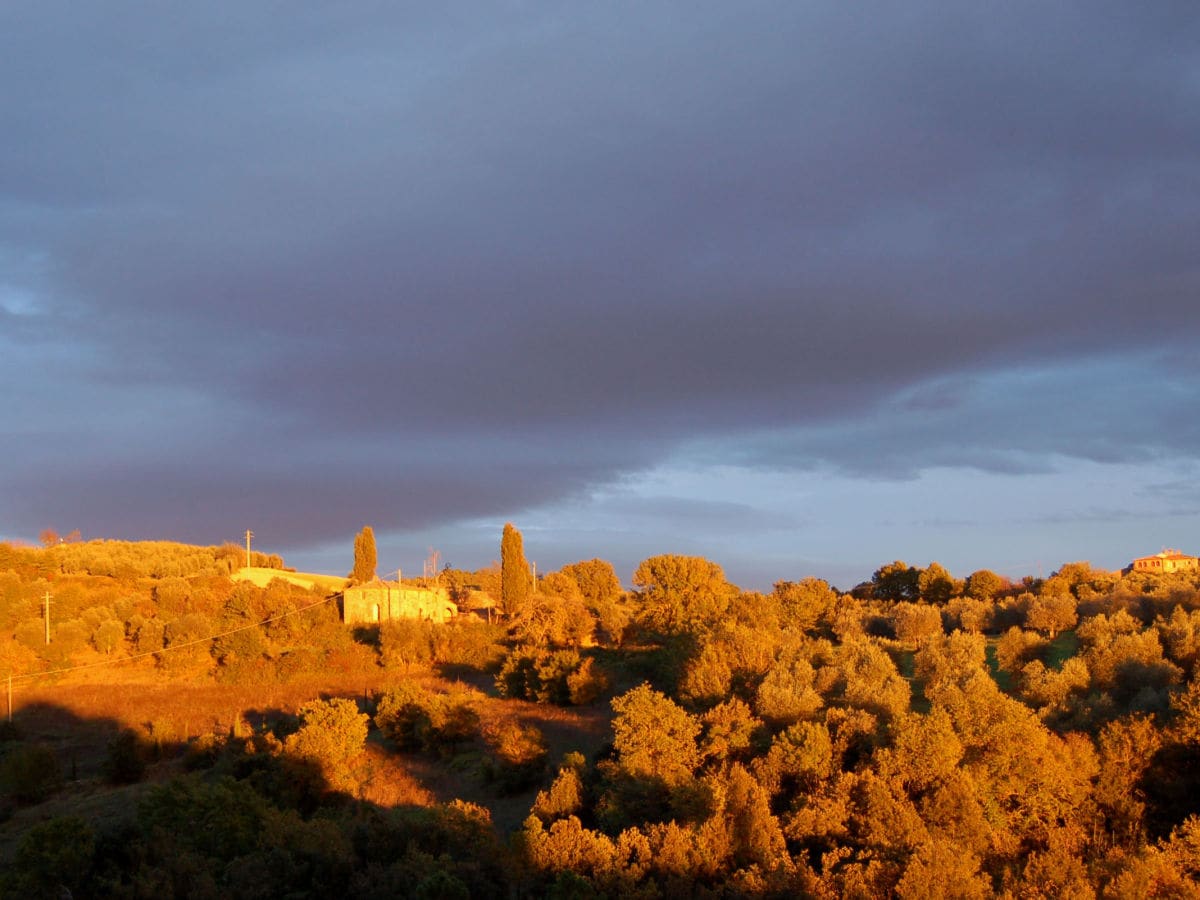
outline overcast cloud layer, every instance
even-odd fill
[[[861,539],[864,509],[782,509],[749,498],[763,472],[779,479],[774,496],[815,483],[862,486],[921,481],[931,503],[1047,475],[1086,493],[1079,466],[1113,466],[1144,480],[1140,520],[1121,537],[1132,554],[1192,538],[1200,499],[1184,489],[1200,450],[1200,363],[1200,18],[1193,4],[1029,4],[539,4],[149,5],[45,3],[0,7],[0,223],[0,536],[31,538],[48,525],[93,536],[233,540],[248,526],[296,563],[344,544],[368,521],[400,558],[437,539],[487,563],[504,521],[557,523],[545,553],[611,556],[622,562],[673,549],[712,553],[751,583],[808,573],[761,566],[822,567],[797,545]],[[1083,512],[1066,515],[1060,532],[1001,522],[985,502],[963,521],[1000,527],[1014,559],[1055,557]],[[836,563],[847,575],[899,555],[883,532]],[[1102,499],[1046,490],[1060,508],[1029,509],[1032,518],[1107,507]],[[652,486],[669,469],[717,476]],[[763,534],[756,555],[731,535]]]

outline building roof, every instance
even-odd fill
[[[1177,549],[1166,549],[1158,553],[1137,558],[1138,560],[1151,559],[1163,559],[1176,560],[1197,559],[1192,555],[1183,553]]]
[[[386,581],[377,578],[371,581],[349,586],[344,590],[386,590],[425,591],[436,592],[440,588],[436,586],[433,587]]]

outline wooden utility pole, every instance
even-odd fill
[[[251,568],[251,538],[253,537],[253,533],[251,530],[247,529],[245,533],[246,543],[246,567]]]
[[[7,718],[8,722],[12,723],[12,676],[10,672],[7,681]]]
[[[46,590],[44,597],[44,616],[45,638],[45,644],[49,645],[51,641],[50,636],[50,593]]]

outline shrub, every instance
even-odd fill
[[[15,638],[17,642],[35,651],[41,652],[45,646],[45,625],[40,619],[31,619],[20,622],[15,629]]]
[[[595,666],[593,658],[584,658],[576,670],[567,676],[567,684],[570,703],[577,706],[587,705],[592,703],[609,688],[609,681],[606,675]]]
[[[87,886],[93,864],[96,847],[96,837],[92,826],[76,815],[52,819],[33,826],[22,838],[10,866],[0,881],[0,893],[5,896],[46,897],[71,896]]]
[[[194,771],[211,768],[216,764],[226,744],[226,738],[212,733],[208,733],[198,736],[187,745],[183,761],[184,767],[187,771]]]
[[[279,682],[285,683],[303,674],[320,671],[324,657],[321,652],[311,647],[298,647],[284,653],[275,661],[276,677]]]
[[[0,788],[6,795],[20,803],[33,804],[45,800],[61,786],[63,778],[58,758],[50,746],[43,744],[19,745],[9,751],[0,761]]]
[[[507,722],[500,725],[489,734],[489,741],[493,754],[484,760],[484,776],[497,785],[503,793],[517,793],[527,788],[540,779],[544,772],[547,755],[547,749],[541,731],[532,726],[523,726],[514,722]]]
[[[756,712],[765,720],[778,726],[788,725],[816,714],[824,704],[824,700],[816,689],[816,671],[801,649],[784,656],[759,685],[754,699]]]
[[[68,657],[78,653],[88,645],[90,640],[89,630],[81,621],[72,619],[61,623],[53,629],[52,648],[56,648],[57,652]]]
[[[575,702],[590,702],[605,688],[601,675],[592,672],[590,661],[586,668],[578,652],[571,650],[554,651],[525,648],[518,648],[509,655],[496,678],[496,686],[502,696],[565,706]],[[571,676],[583,672],[575,681],[575,693],[579,700],[573,700]]]
[[[480,620],[473,621],[469,619],[456,620],[434,629],[432,636],[433,658],[436,663],[453,666],[461,666],[481,670],[493,669],[499,665],[505,654],[503,642],[505,627]]]
[[[109,619],[102,622],[94,631],[92,637],[93,644],[98,651],[110,656],[114,651],[121,647],[125,637],[125,629],[121,622],[115,619]]]
[[[539,792],[530,811],[547,824],[554,820],[580,814],[584,804],[585,796],[583,777],[586,763],[581,754],[574,752],[566,755],[551,788]]]
[[[384,623],[380,628],[380,643],[381,661],[384,667],[390,669],[407,669],[410,665],[428,665],[433,659],[433,632],[436,626],[428,620],[412,619],[401,619]]]
[[[376,668],[376,653],[371,647],[355,642],[351,642],[343,646],[330,649],[325,655],[325,663],[328,668],[347,674],[366,673]]]
[[[374,720],[377,727],[401,749],[440,753],[446,755],[453,753],[459,745],[474,738],[479,733],[479,717],[474,707],[474,699],[470,693],[463,691],[443,694],[428,692],[412,685],[402,685],[387,692],[380,698]]]
[[[318,700],[305,704],[299,709],[300,729],[286,739],[285,748],[288,753],[319,765],[332,787],[339,788],[348,786],[350,761],[363,751],[368,731],[368,716],[360,712],[354,700],[335,698],[327,700]]]
[[[112,784],[131,784],[139,782],[144,776],[146,768],[146,749],[139,735],[131,729],[123,729],[109,742],[105,759],[102,768],[105,776]]]

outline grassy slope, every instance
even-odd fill
[[[244,567],[231,574],[231,579],[237,581],[248,581],[259,587],[265,587],[274,579],[281,579],[305,589],[318,587],[331,593],[342,590],[349,581],[343,577],[313,573],[290,572],[277,569]]]
[[[360,699],[399,681],[416,681],[433,690],[448,690],[452,681],[424,668],[402,673],[379,670],[362,675],[322,671],[283,685],[244,686],[213,683],[204,673],[170,679],[151,669],[134,666],[94,670],[15,692],[15,719],[26,740],[51,746],[60,760],[66,782],[62,790],[42,804],[17,810],[10,820],[0,823],[0,865],[10,858],[23,833],[36,822],[71,813],[110,822],[129,817],[146,784],[113,788],[102,781],[101,770],[108,741],[123,726],[173,735],[180,742],[207,732],[227,734],[234,724],[259,729],[316,697],[345,696]],[[487,807],[501,833],[518,829],[542,784],[514,796],[502,796],[480,775],[481,747],[475,746],[451,760],[396,752],[372,729],[367,764],[370,774],[362,789],[363,800],[385,806],[468,800]],[[610,738],[611,711],[606,698],[589,707],[567,709],[498,698],[487,675],[471,679],[477,688],[489,688],[479,705],[484,727],[511,720],[541,729],[549,748],[547,784],[563,754],[576,749],[591,758]],[[181,770],[178,754],[152,767],[150,780],[167,778]]]

